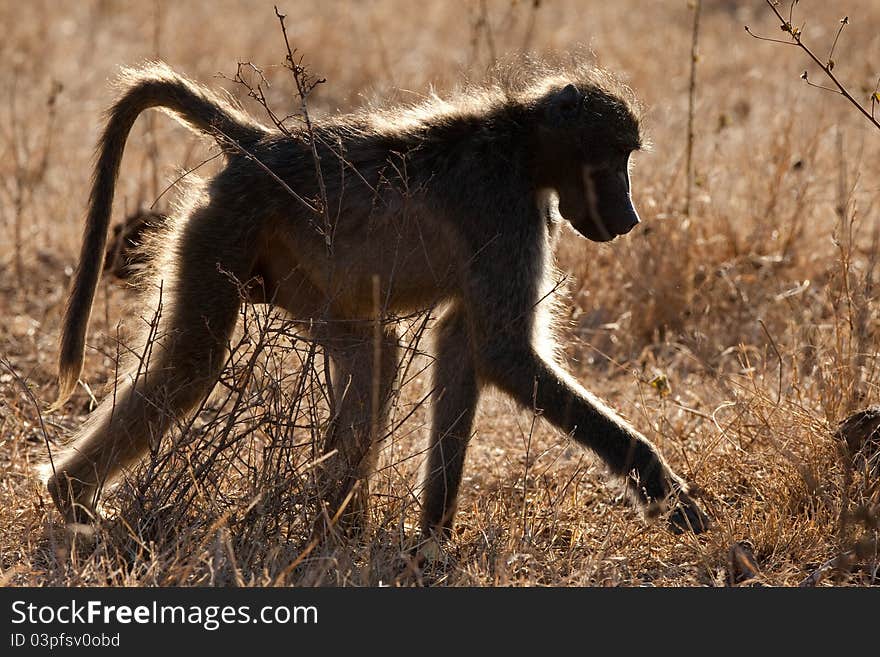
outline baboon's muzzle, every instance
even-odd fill
[[[627,203],[627,207],[618,207],[614,215],[603,215],[598,218],[588,217],[583,230],[576,227],[584,236],[593,241],[600,242],[608,242],[619,236],[627,234],[640,223],[639,217],[631,203]],[[604,220],[606,216],[610,216],[608,220]]]
[[[629,177],[626,171],[592,170],[585,167],[583,174],[586,202],[583,220],[573,227],[593,242],[608,242],[619,236],[628,233],[641,221],[631,199],[630,192]]]

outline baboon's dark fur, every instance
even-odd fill
[[[448,102],[435,97],[415,107],[358,113],[317,122],[314,135],[328,204],[323,215],[307,207],[322,198],[308,137],[265,128],[215,94],[157,64],[125,73],[123,93],[111,109],[100,147],[80,263],[64,323],[60,364],[60,401],[67,398],[80,375],[87,324],[105,244],[115,182],[127,135],[136,117],[149,107],[164,107],[196,130],[216,137],[228,161],[175,218],[157,270],[163,288],[163,310],[147,374],[119,381],[115,411],[106,400],[60,460],[47,486],[68,518],[92,512],[101,483],[140,457],[152,438],[162,435],[171,417],[187,414],[217,379],[241,300],[235,281],[261,280],[263,285],[251,287],[252,301],[274,303],[299,318],[314,319],[314,336],[332,357],[334,390],[343,394],[325,448],[336,453],[325,462],[328,487],[337,503],[373,470],[375,422],[382,422],[398,364],[397,337],[387,328],[379,346],[374,338],[377,284],[382,314],[434,307],[443,309],[437,332],[433,422],[421,524],[427,534],[449,532],[479,391],[486,384],[497,386],[526,407],[537,407],[548,421],[597,454],[613,472],[626,478],[635,497],[656,511],[668,505],[672,527],[702,531],[708,521],[652,444],[573,380],[554,360],[547,325],[554,246],[564,220],[593,241],[608,241],[639,223],[630,199],[627,156],[641,144],[638,122],[627,93],[600,72],[584,68],[465,92]]]
[[[164,227],[168,220],[166,215],[149,210],[139,209],[126,217],[123,222],[113,226],[110,240],[106,247],[103,268],[104,275],[109,274],[121,280],[127,280],[135,278],[144,271],[150,259],[149,252],[145,245],[150,234],[155,233]]]

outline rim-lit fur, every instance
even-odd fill
[[[375,462],[376,440],[386,420],[398,362],[398,337],[390,325],[376,332],[376,316],[443,307],[436,329],[432,424],[421,521],[424,533],[446,535],[450,530],[480,390],[491,385],[512,396],[522,407],[535,408],[562,432],[596,453],[646,507],[672,506],[670,522],[676,529],[704,530],[708,522],[682,482],[647,439],[574,380],[557,362],[552,324],[558,279],[552,252],[564,221],[592,241],[606,241],[630,231],[638,220],[623,173],[630,152],[641,145],[638,111],[629,91],[600,70],[576,64],[551,71],[538,65],[503,70],[486,86],[468,86],[445,99],[434,95],[406,107],[375,108],[315,121],[314,138],[265,128],[225,99],[155,63],[126,72],[100,142],[81,255],[62,329],[58,405],[70,395],[81,372],[87,326],[104,253],[115,183],[126,139],[139,112],[160,106],[198,132],[212,136],[226,153],[226,167],[185,195],[155,249],[158,262],[152,288],[162,293],[162,313],[155,319],[148,366],[124,371],[113,399],[105,399],[56,464],[46,485],[69,519],[92,513],[100,487],[162,437],[171,420],[189,413],[219,377],[242,299],[241,283],[258,279],[263,284],[243,291],[250,301],[273,304],[304,321],[332,361],[333,390],[344,390],[327,435],[322,466],[332,505],[349,499],[356,484],[366,483]],[[326,192],[328,214],[319,216],[302,199],[317,199]],[[317,179],[312,145],[319,160],[323,184]],[[377,285],[383,307],[375,307]],[[145,314],[159,306],[153,297]]]
[[[98,159],[95,167],[78,267],[75,273],[63,324],[59,363],[59,393],[53,408],[59,407],[73,392],[82,370],[87,329],[96,289],[103,265],[102,256],[105,250],[116,183],[126,140],[135,120],[146,109],[160,106],[193,130],[215,136],[222,147],[231,141],[248,144],[265,135],[266,129],[246,114],[213,92],[174,73],[167,65],[156,62],[137,69],[124,69],[118,81],[120,99],[108,110],[108,120],[97,147]]]

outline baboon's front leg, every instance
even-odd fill
[[[464,316],[460,310],[456,309],[442,319],[437,331],[436,346],[436,361],[434,365],[434,387],[432,391],[432,423],[430,448],[425,483],[421,523],[423,535],[435,534],[440,538],[448,536],[451,529],[467,446],[470,436],[479,394],[470,343]]]
[[[657,449],[644,437],[556,365],[543,359],[529,346],[510,341],[499,341],[485,356],[481,369],[490,380],[510,394],[523,406],[535,408],[554,425],[597,454],[615,474],[625,477],[629,488],[649,509],[660,509],[665,503],[673,508],[668,520],[675,531],[690,530],[699,533],[708,527],[709,521],[696,503],[687,493],[687,485],[667,465]]]
[[[324,447],[325,454],[332,454],[323,465],[324,478],[322,495],[329,506],[331,517],[341,511],[343,524],[356,525],[366,517],[368,493],[368,478],[375,467],[378,440],[382,438],[387,428],[387,417],[398,364],[398,337],[391,331],[376,333],[372,325],[357,326],[350,322],[335,323],[331,320],[319,339],[330,355],[332,363],[332,383],[335,405],[334,414]]]

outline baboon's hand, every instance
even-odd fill
[[[680,491],[671,499],[670,510],[667,520],[670,529],[673,533],[680,534],[687,532],[698,534],[708,530],[711,526],[711,520],[702,510],[698,503],[685,492]]]

